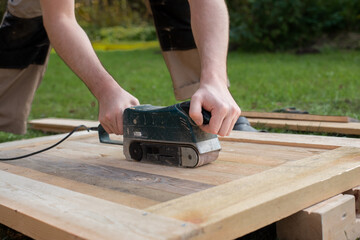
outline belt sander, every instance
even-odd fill
[[[99,125],[99,138],[102,143],[123,144],[123,151],[126,159],[138,161],[155,163],[165,165],[185,167],[197,167],[211,162],[217,159],[221,148],[217,135],[204,132],[197,126],[189,116],[190,101],[166,107],[162,107],[149,105],[141,105],[129,108],[124,111],[123,120],[123,142],[111,140],[105,130]],[[208,124],[211,116],[209,112],[202,110],[204,124]]]

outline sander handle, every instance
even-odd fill
[[[202,109],[203,121],[203,125],[205,125],[209,124],[211,116],[211,112],[208,111],[203,108]],[[180,103],[180,106],[183,111],[190,117],[189,114],[190,105],[190,101],[187,101]]]
[[[110,137],[108,133],[106,131],[102,126],[103,125],[99,124],[98,129],[99,142],[100,141],[102,143],[110,144],[123,145],[123,142],[122,141],[114,140],[110,139]]]

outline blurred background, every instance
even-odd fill
[[[360,26],[360,0],[227,0],[231,21],[231,32],[230,37],[231,49],[240,49],[248,51],[282,51],[287,50],[310,51],[319,46],[329,45],[335,47],[356,49],[360,48],[359,38]],[[85,29],[92,41],[100,41],[113,43],[131,40],[148,41],[156,39],[156,35],[152,22],[151,14],[146,8],[144,0],[76,0],[76,12],[79,23]],[[6,0],[2,0],[0,4],[0,14],[2,15],[6,5]]]

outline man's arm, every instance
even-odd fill
[[[234,100],[229,91],[227,85],[227,56],[229,32],[229,18],[227,8],[224,0],[188,0],[190,5],[192,30],[199,53],[201,61],[201,69],[200,86],[197,92],[192,96],[191,101],[190,116],[198,125],[202,125],[202,120],[201,107],[211,112],[212,116],[209,125],[201,126],[202,130],[223,136],[229,135],[236,121],[240,115],[241,111],[239,107]]]
[[[138,100],[126,91],[120,87],[110,74],[104,69],[95,53],[89,40],[86,34],[76,21],[74,10],[74,0],[41,0],[41,4],[43,16],[44,25],[52,45],[63,60],[86,85],[97,99],[99,103],[99,121],[107,132],[119,134],[123,134],[123,118],[122,120],[123,111],[128,107],[140,104]]]

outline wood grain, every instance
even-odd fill
[[[94,238],[105,239],[111,235],[120,234],[118,238],[127,237],[135,240],[140,235],[147,240],[158,234],[163,234],[158,238],[171,239],[233,239],[290,215],[302,209],[360,184],[360,150],[359,139],[280,134],[233,132],[230,137],[221,138],[222,150],[218,160],[210,164],[194,169],[177,168],[131,161],[126,160],[122,153],[122,146],[104,144],[100,144],[96,132],[90,133],[82,131],[50,151],[25,159],[0,164],[0,175],[6,178],[12,173],[10,180],[15,182],[4,182],[0,187],[6,189],[0,197],[0,222],[28,235],[41,239],[53,239],[53,234],[63,239],[87,238],[87,222],[92,230],[88,233],[105,231],[107,233],[94,233]],[[0,144],[0,157],[19,155],[47,147],[66,135],[53,136]],[[122,235],[119,230],[114,230],[111,223],[108,228],[102,228],[112,216],[107,213],[113,211],[117,217],[135,215],[114,224],[120,224],[123,231],[130,227],[130,235]],[[139,210],[152,211],[152,222],[149,226],[137,216]],[[68,230],[68,225],[85,216],[84,226],[81,222]],[[75,211],[69,214],[62,209],[79,209],[79,214]],[[182,226],[191,226],[189,230],[177,229],[178,223]],[[107,210],[97,208],[106,201]],[[170,226],[163,226],[163,221],[170,219]],[[32,196],[35,202],[24,200]],[[12,200],[11,191],[18,200]],[[165,227],[169,233],[163,229],[149,229]],[[121,140],[121,135],[112,137]],[[75,206],[70,202],[75,197]],[[28,182],[36,186],[31,189]],[[90,201],[83,205],[81,201]]]
[[[160,215],[194,223],[202,226],[202,234],[198,239],[230,239],[238,237],[290,215],[302,209],[350,188],[360,184],[360,148],[340,148],[335,150],[300,160],[288,162],[276,168],[206,190],[150,207],[146,210]]]
[[[75,239],[116,239],[181,239],[198,234],[198,227],[189,223],[159,216],[111,202],[47,184],[36,181],[31,179],[5,172],[0,171],[0,222],[33,238],[43,240],[54,239],[52,240]]]
[[[246,117],[249,118],[253,118],[274,119],[295,120],[309,121],[330,122],[338,122],[343,123],[354,122],[358,122],[358,120],[345,116],[328,116],[324,115],[302,114],[286,113],[266,112],[262,112],[246,111],[241,113],[241,115]]]
[[[360,235],[360,218],[356,219],[355,208],[355,201],[353,195],[343,195],[341,194],[321,202],[303,210],[293,215],[278,222],[276,227],[277,229],[277,235],[278,239],[283,240],[293,239],[302,240],[306,240],[310,239],[315,240],[331,239],[338,240],[342,240],[357,239]]]
[[[222,141],[238,142],[255,143],[271,145],[291,146],[296,147],[308,148],[329,149],[329,150],[334,149],[345,146],[352,147],[360,147],[360,139],[354,138],[337,137],[321,136],[312,135],[296,134],[274,133],[254,132],[232,131],[229,137],[220,137],[219,139]]]
[[[253,126],[277,128],[300,131],[317,132],[334,133],[354,135],[360,135],[360,123],[356,122],[344,123],[329,122],[313,121],[288,120],[272,119],[248,118],[249,122]]]

